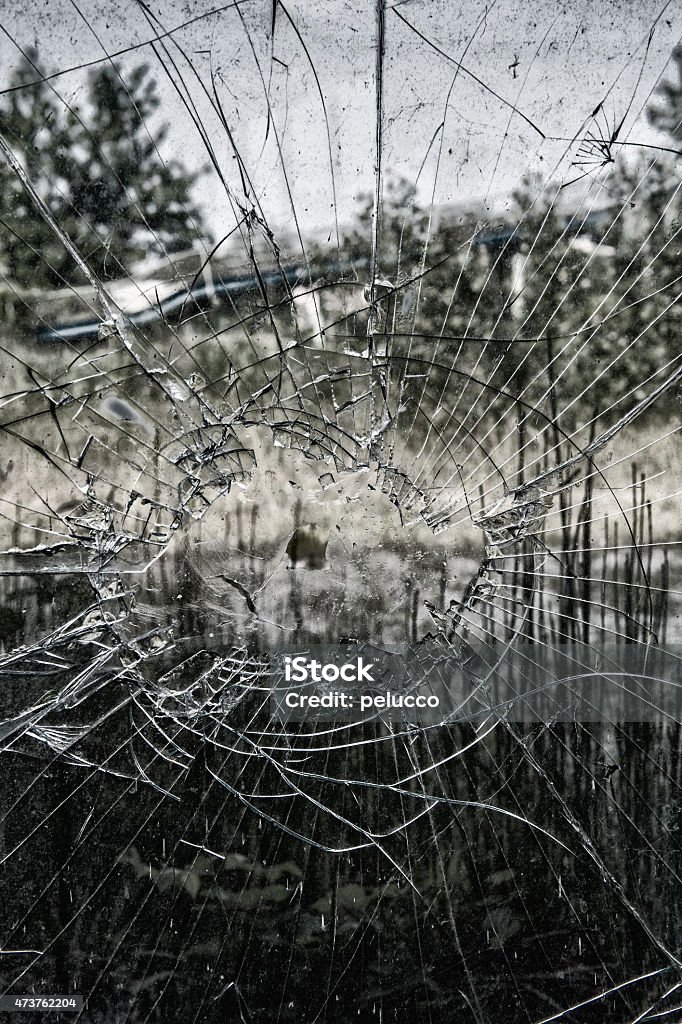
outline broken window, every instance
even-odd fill
[[[680,178],[682,99],[679,11],[643,3],[451,5],[435,0],[372,3],[74,4],[58,0],[40,12],[9,5],[0,18],[0,303],[3,311],[0,473],[0,732],[4,782],[0,794],[2,1008],[32,1009],[16,999],[62,997],[41,1012],[83,1022],[240,1021],[672,1022],[682,1018],[680,677]],[[368,706],[286,718],[275,710],[283,655],[334,652],[380,667]],[[439,698],[426,715],[409,702],[423,685]]]

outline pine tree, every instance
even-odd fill
[[[0,130],[60,226],[71,238],[94,272],[104,280],[124,276],[135,262],[150,254],[159,255],[189,247],[203,230],[201,215],[189,196],[197,175],[187,171],[178,160],[163,159],[159,152],[169,127],[150,128],[161,101],[147,65],[140,65],[123,79],[113,65],[91,71],[84,104],[65,106],[44,80],[45,72],[33,52],[14,75],[5,103],[0,109]],[[22,285],[47,288],[83,283],[83,278],[73,260],[33,204],[14,171],[4,162],[0,168],[0,261],[6,274]]]
[[[673,58],[675,62],[677,74],[677,81],[663,80],[656,90],[657,97],[661,98],[661,102],[654,101],[647,111],[650,123],[661,130],[669,134],[677,141],[682,141],[682,44],[673,51]]]

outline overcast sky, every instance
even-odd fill
[[[134,0],[102,3],[90,0],[79,9],[69,0],[27,6],[24,0],[3,0],[0,75],[5,88],[23,48],[34,46],[49,69],[68,69],[151,39],[155,33],[175,30],[156,51],[148,44],[117,59],[123,73],[144,59],[156,69],[163,98],[163,117],[172,124],[165,150],[195,167],[207,162],[206,150],[171,81],[179,82],[199,114],[233,195],[245,200],[234,147],[247,171],[253,192],[271,227],[294,230],[296,219],[303,234],[333,234],[336,219],[347,225],[356,213],[359,196],[373,188],[377,149],[377,7],[368,0],[288,0],[277,8],[273,35],[273,0],[249,0],[221,9],[206,0],[165,0],[151,6],[159,21],[148,20]],[[664,141],[648,126],[643,112],[682,32],[681,6],[642,0],[524,0],[462,0],[405,0],[386,6],[381,131],[383,173],[400,173],[416,184],[424,202],[464,202],[489,197],[498,204],[527,170],[541,174],[545,180],[575,177],[576,139],[591,127],[608,134],[624,119],[618,140],[654,144]],[[233,209],[216,173],[202,180],[200,195],[216,238],[234,224]],[[75,70],[54,80],[54,87],[65,101],[82,101],[85,73]],[[211,70],[232,141],[211,104]],[[600,112],[590,126],[590,115],[601,102]]]

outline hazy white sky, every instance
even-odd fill
[[[175,29],[154,49],[150,44],[117,58],[123,73],[145,58],[156,70],[163,98],[163,116],[172,125],[164,151],[198,167],[208,159],[201,137],[171,82],[177,83],[201,119],[232,194],[245,201],[238,162],[249,176],[249,205],[257,198],[270,226],[333,236],[336,216],[342,225],[352,221],[360,195],[373,188],[377,155],[377,9],[370,0],[288,0],[277,6],[273,33],[273,0],[247,0],[221,8],[207,0],[166,0],[151,6],[158,20],[148,19],[135,0],[76,3],[64,0],[27,8],[24,0],[2,0],[1,86],[7,85],[21,48],[35,46],[48,68],[63,69],[94,60]],[[529,169],[547,178],[571,178],[577,145],[571,141],[594,125],[589,116],[602,103],[596,122],[607,135],[624,119],[619,140],[654,144],[663,140],[645,123],[644,108],[682,33],[682,7],[648,0],[530,0],[459,0],[400,0],[386,5],[381,128],[383,171],[401,173],[417,185],[420,199],[438,203],[504,196]],[[216,237],[234,224],[233,210],[217,174],[212,172],[203,180],[200,194]],[[85,74],[77,70],[53,80],[59,95],[70,102],[81,97]],[[223,127],[212,96],[211,72],[229,132]]]

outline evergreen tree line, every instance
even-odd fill
[[[581,394],[580,415],[584,421],[586,409],[641,396],[662,380],[668,365],[677,357],[679,234],[680,229],[679,156],[673,151],[682,139],[682,49],[675,52],[676,77],[662,81],[649,109],[648,119],[672,140],[668,150],[642,150],[637,160],[609,138],[605,116],[595,118],[587,155],[610,167],[584,199],[584,185],[591,180],[576,167],[577,182],[566,190],[552,184],[542,191],[530,180],[516,190],[503,222],[477,230],[472,222],[429,216],[406,181],[388,180],[380,218],[378,270],[398,290],[377,303],[378,325],[391,340],[393,353],[430,363],[429,382],[434,406],[443,387],[456,402],[458,392],[484,409],[497,388],[532,404],[540,397],[547,417],[561,413],[567,396]],[[138,260],[182,250],[207,237],[207,228],[192,194],[198,175],[163,152],[168,126],[162,119],[161,96],[149,67],[141,64],[125,75],[112,63],[91,70],[79,100],[65,104],[35,52],[29,52],[14,74],[0,105],[0,131],[52,214],[97,275],[107,281],[126,275]],[[0,166],[0,267],[5,277],[29,288],[50,289],[86,283],[73,259],[34,206],[15,171],[3,160]],[[344,233],[342,258],[367,265],[372,248],[372,197],[368,196],[354,224]],[[564,415],[569,429],[577,414],[569,409]],[[571,207],[570,188],[579,190]]]
[[[464,409],[475,403],[478,415],[503,394],[523,397],[525,408],[538,404],[548,418],[560,418],[567,431],[608,409],[613,419],[659,384],[678,365],[680,312],[681,155],[673,151],[682,140],[682,46],[673,53],[676,77],[662,81],[647,112],[648,121],[668,137],[659,148],[630,148],[613,143],[605,114],[597,115],[583,150],[586,162],[571,168],[567,184],[551,183],[544,188],[527,178],[513,194],[506,212],[493,223],[477,224],[474,215],[431,215],[416,199],[412,183],[398,179],[387,181],[379,221],[378,269],[387,296],[374,295],[382,329],[391,340],[393,352],[428,364],[434,406],[446,395],[450,408],[460,392]],[[357,223],[344,239],[350,259],[359,261],[373,250],[373,197],[367,195]],[[659,407],[668,413],[672,403],[679,406],[680,390],[673,387]]]
[[[150,68],[143,63],[124,75],[112,62],[92,70],[78,100],[65,103],[35,51],[29,51],[14,73],[0,107],[0,132],[53,216],[92,269],[103,281],[124,277],[136,261],[188,248],[206,231],[200,210],[191,196],[198,175],[162,152],[169,125],[157,117],[162,100]],[[0,268],[5,276],[26,287],[49,289],[86,283],[74,261],[29,197],[14,169],[0,159]]]

